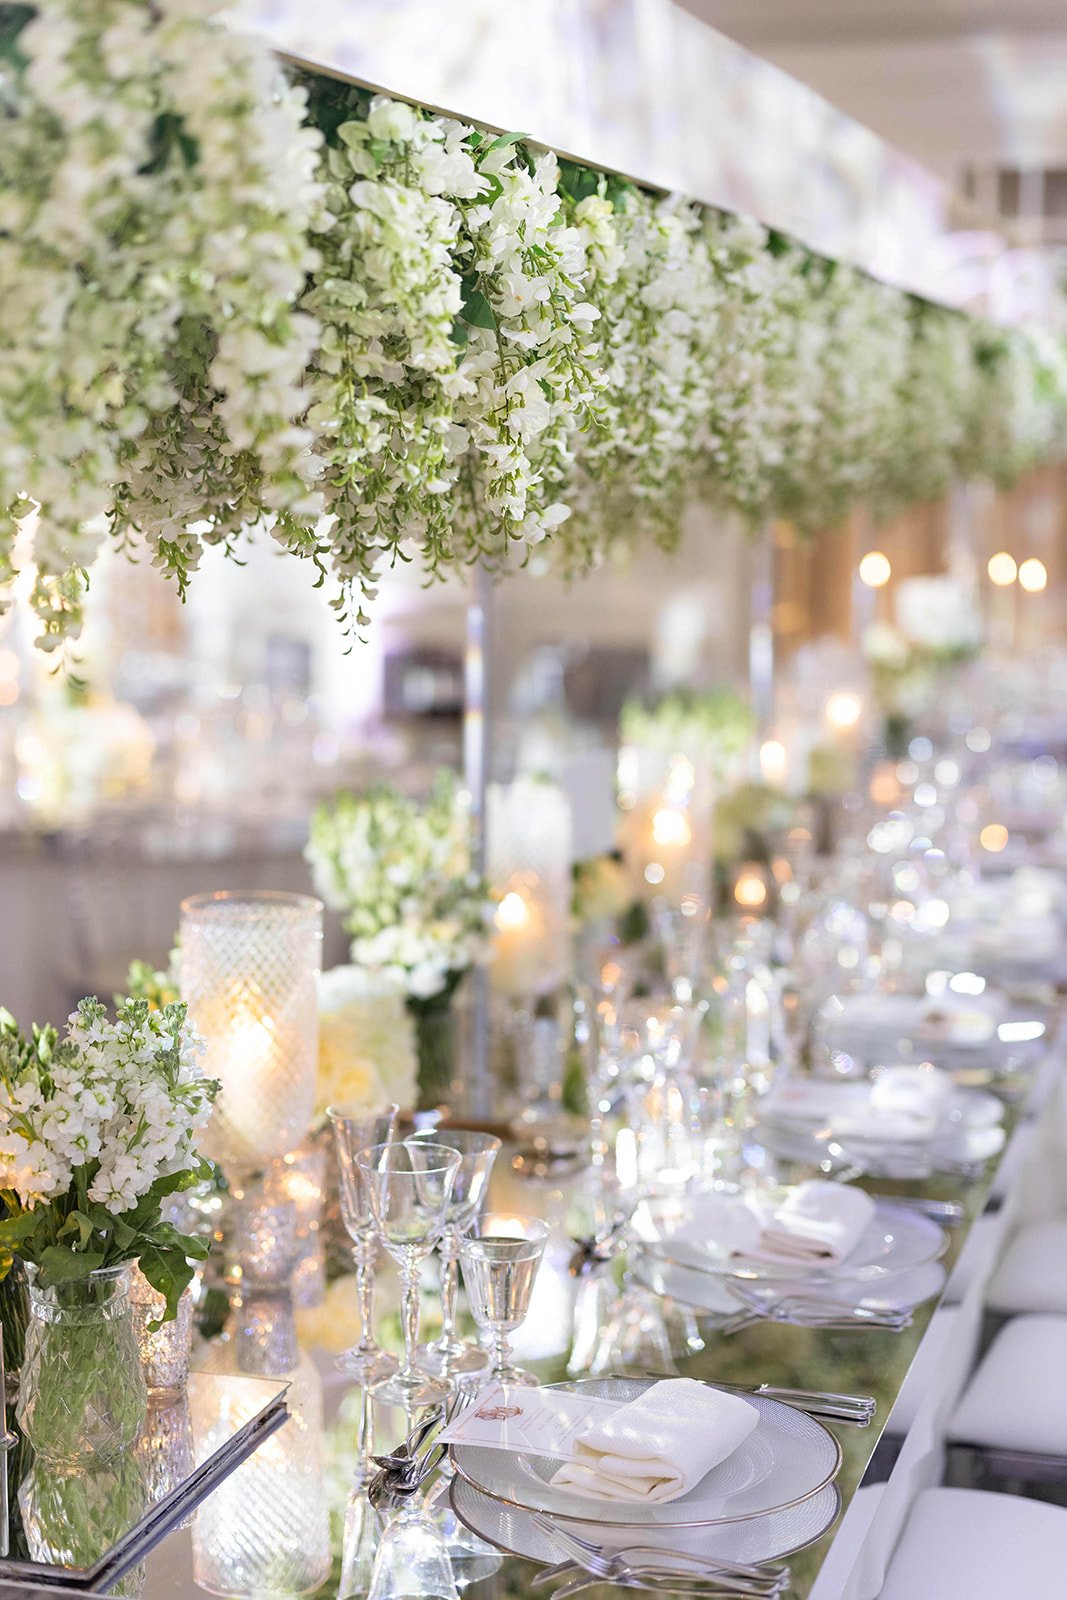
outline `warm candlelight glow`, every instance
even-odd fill
[[[1043,562],[1036,558],[1030,558],[1022,562],[1018,570],[1018,581],[1021,587],[1028,593],[1040,593],[1046,588],[1048,580],[1047,570]]]
[[[760,746],[759,755],[759,765],[762,778],[767,785],[773,787],[784,787],[788,776],[788,756],[784,745],[776,739],[769,739]]]
[[[838,691],[831,695],[826,702],[825,713],[827,722],[835,729],[846,730],[856,726],[862,713],[862,703],[858,695],[850,691]]]
[[[514,931],[527,925],[530,917],[529,909],[526,902],[519,892],[512,890],[505,894],[497,907],[494,917],[494,924],[500,931]]]
[[[893,763],[887,762],[876,767],[872,773],[869,784],[869,792],[872,800],[878,805],[890,808],[898,804],[901,798],[901,789]]]
[[[1006,826],[1000,823],[991,823],[983,827],[979,835],[981,847],[990,853],[999,853],[1005,849],[1009,840],[1009,832]]]
[[[657,846],[680,849],[688,847],[692,840],[692,830],[686,815],[681,811],[668,807],[662,807],[655,812],[652,821],[652,839]]]
[[[880,588],[887,584],[892,574],[891,562],[884,553],[876,550],[866,553],[859,562],[858,573],[861,581],[869,588]]]
[[[1015,582],[1018,570],[1015,560],[1009,552],[999,551],[990,557],[987,566],[987,572],[991,582],[998,587],[1008,587]]]
[[[734,897],[738,905],[750,909],[758,909],[767,902],[767,886],[758,868],[748,867],[741,870],[735,884]]]

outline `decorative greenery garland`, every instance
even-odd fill
[[[340,581],[338,608],[356,629],[383,561],[417,558],[432,575],[479,558],[497,566],[548,538],[563,569],[586,569],[621,535],[672,540],[687,501],[708,495],[751,521],[786,515],[806,530],[835,524],[862,498],[882,513],[940,492],[961,472],[1008,482],[1053,451],[1067,416],[1067,359],[1060,343],[1037,332],[1001,329],[919,301],[790,245],[761,227],[568,164],[526,145],[322,79],[287,87],[265,49],[221,26],[219,0],[51,0],[46,8],[0,6],[0,598],[14,580],[17,524],[37,505],[33,598],[46,650],[77,634],[88,565],[106,536],[149,556],[184,588],[206,542],[236,550],[257,525]]]

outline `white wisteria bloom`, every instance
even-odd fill
[[[293,309],[314,259],[307,232],[320,203],[314,168],[319,135],[303,124],[304,94],[285,85],[267,48],[221,25],[222,0],[99,0],[49,0],[17,34],[17,55],[0,63],[0,350],[0,588],[11,580],[15,521],[37,504],[34,603],[47,649],[79,631],[84,573],[101,541],[104,515],[131,552],[147,544],[156,563],[184,584],[199,559],[200,537],[190,525],[206,522],[210,540],[230,540],[248,522],[271,510],[312,527],[321,504],[306,482],[311,434],[299,423],[309,401],[301,380],[317,329]]]

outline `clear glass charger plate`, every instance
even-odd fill
[[[725,1249],[716,1249],[712,1241],[699,1245],[671,1237],[671,1217],[686,1201],[647,1202],[634,1219],[643,1251],[704,1272],[758,1282],[804,1279],[808,1283],[831,1283],[843,1277],[875,1277],[904,1270],[941,1257],[949,1243],[943,1228],[919,1212],[880,1201],[856,1246],[841,1262],[833,1266],[728,1255]]]
[[[841,1132],[825,1127],[802,1126],[766,1116],[755,1127],[751,1138],[768,1152],[787,1161],[832,1172],[846,1170],[876,1177],[909,1179],[926,1177],[937,1172],[953,1172],[983,1163],[999,1153],[1005,1142],[1005,1131],[1000,1124],[971,1127],[951,1126],[931,1137],[916,1140],[882,1139],[853,1132]]]
[[[450,1453],[458,1477],[489,1499],[530,1513],[539,1512],[559,1520],[633,1529],[695,1527],[735,1522],[787,1510],[832,1485],[842,1462],[840,1444],[823,1424],[790,1406],[758,1394],[743,1396],[759,1413],[759,1423],[737,1449],[684,1495],[670,1502],[651,1505],[604,1501],[581,1495],[571,1488],[555,1488],[549,1481],[562,1464],[562,1459],[465,1444],[453,1444]],[[583,1380],[557,1386],[566,1390],[617,1401],[620,1406],[639,1397],[659,1379],[609,1377]]]
[[[788,1558],[813,1543],[829,1529],[839,1513],[840,1493],[832,1484],[789,1509],[740,1522],[691,1529],[675,1528],[668,1531],[642,1530],[639,1543],[664,1548],[664,1565],[669,1567],[671,1550],[705,1559],[754,1564]],[[492,1500],[458,1477],[451,1482],[450,1499],[454,1514],[471,1532],[500,1551],[544,1564],[554,1564],[567,1556],[534,1521],[532,1513]],[[639,1541],[631,1530],[624,1533],[595,1520],[585,1523],[568,1521],[568,1529],[611,1550]]]
[[[988,1031],[970,1033],[956,1022],[934,1022],[926,1016],[927,1001],[922,996],[902,994],[870,996],[858,995],[838,999],[834,1015],[825,1018],[824,1043],[832,1050],[840,1050],[851,1056],[887,1061],[907,1059],[929,1060],[946,1070],[970,1071],[983,1064],[991,1071],[1001,1070],[1039,1044],[1046,1031],[1043,1020],[1024,1008],[1010,1007],[1002,1014],[990,1013]]]
[[[775,1283],[771,1304],[790,1295],[827,1304],[828,1308],[842,1304],[857,1308],[910,1312],[942,1292],[948,1275],[940,1262],[930,1261],[916,1267],[876,1278],[837,1278],[830,1284],[817,1284],[801,1279]],[[634,1282],[710,1318],[730,1318],[747,1305],[730,1292],[729,1281],[718,1275],[660,1259],[637,1250],[630,1253],[629,1270]]]
[[[892,1131],[879,1132],[877,1112],[869,1104],[872,1086],[869,1080],[840,1082],[813,1078],[796,1080],[771,1093],[761,1109],[754,1136],[766,1149],[791,1161],[821,1165],[828,1156],[837,1165],[852,1165],[888,1176],[919,1176],[988,1160],[1002,1149],[1004,1105],[1000,1097],[982,1088],[955,1086],[949,1091],[936,1128],[907,1135],[900,1120]]]

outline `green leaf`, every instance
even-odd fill
[[[80,1210],[74,1210],[69,1213],[56,1235],[60,1239],[76,1234],[79,1244],[84,1247],[88,1242],[94,1230],[94,1222]]]
[[[82,1279],[104,1264],[104,1256],[101,1252],[75,1251],[57,1244],[50,1246],[42,1252],[39,1264],[40,1271],[39,1280],[43,1287],[49,1287]]]
[[[17,1251],[18,1245],[29,1239],[37,1229],[44,1213],[39,1210],[26,1210],[0,1222],[0,1244]]]
[[[472,326],[495,330],[497,326],[495,315],[489,302],[473,280],[469,277],[462,280],[462,309],[460,314],[463,320]]]
[[[505,148],[525,139],[527,135],[523,132],[517,131],[515,132],[503,133],[494,138],[485,148],[489,151]]]
[[[152,1244],[140,1255],[140,1267],[147,1281],[166,1299],[166,1310],[163,1318],[148,1325],[151,1331],[157,1331],[163,1322],[172,1320],[176,1316],[179,1299],[193,1276],[193,1269],[180,1250]]]

